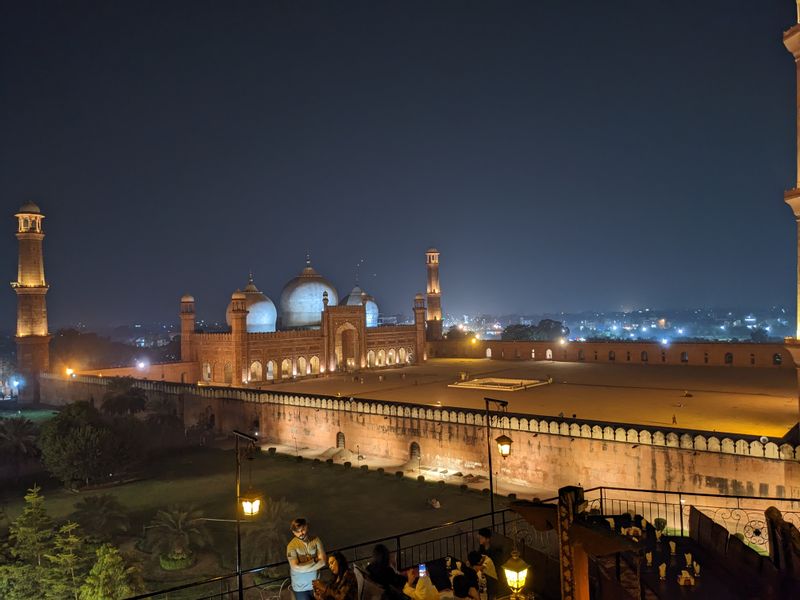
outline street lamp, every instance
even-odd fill
[[[238,588],[238,596],[239,600],[243,600],[243,579],[241,562],[240,505],[242,513],[246,516],[253,516],[259,513],[261,503],[260,498],[249,492],[243,496],[240,489],[241,485],[241,462],[242,454],[240,450],[240,439],[247,442],[246,451],[251,452],[255,447],[257,438],[236,430],[232,430],[235,437],[235,448],[236,470],[235,484],[236,490],[236,565]]]
[[[528,572],[529,566],[525,561],[521,559],[518,551],[514,549],[509,560],[502,565],[502,569],[505,575],[508,585],[512,592],[511,599],[515,600],[522,597],[520,593],[525,585]]]
[[[485,396],[485,417],[488,457],[490,492],[490,505],[492,526],[494,530],[495,523],[494,492],[492,458],[491,427],[490,421],[491,417],[490,403],[494,403],[500,408],[506,408],[509,402],[505,401],[492,399]],[[508,436],[502,435],[495,440],[497,444],[499,453],[505,458],[509,455],[512,441]]]

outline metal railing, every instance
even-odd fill
[[[688,536],[690,506],[696,508],[727,529],[731,535],[736,535],[760,553],[767,554],[769,547],[768,534],[764,511],[772,505],[781,511],[785,520],[800,528],[800,499],[792,499],[773,497],[743,496],[677,492],[661,490],[643,490],[609,487],[599,487],[585,490],[585,498],[588,504],[587,510],[610,516],[629,512],[642,516],[654,525],[657,519],[664,519],[666,532],[670,535]]]
[[[466,559],[467,553],[477,547],[477,531],[484,527],[492,528],[492,513],[486,513],[432,527],[424,528],[366,541],[333,550],[342,552],[351,564],[363,567],[370,560],[375,545],[384,544],[394,553],[396,565],[399,569],[449,556]],[[237,572],[222,575],[137,595],[130,600],[156,599],[171,600],[231,599],[237,596]],[[537,532],[522,518],[510,509],[495,511],[495,533],[510,537],[515,536],[521,543],[548,554],[557,556],[557,540],[554,532]],[[251,590],[251,597],[255,597],[256,590],[261,598],[277,598],[285,587],[289,573],[288,562],[280,562],[243,570],[244,580],[243,591]]]

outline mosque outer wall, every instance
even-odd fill
[[[513,456],[494,462],[502,478],[539,489],[553,490],[565,485],[602,486],[745,495],[800,498],[800,446],[763,444],[753,437],[727,437],[676,430],[653,430],[631,425],[600,424],[575,420],[513,416],[498,423],[514,439]],[[418,443],[423,466],[436,466],[454,472],[481,472],[486,470],[486,432],[482,413],[462,409],[438,410],[395,403],[361,401],[239,389],[222,389],[146,381],[138,383],[151,396],[172,399],[187,426],[210,422],[219,433],[257,428],[266,442],[322,448],[335,447],[338,432],[344,433],[346,447],[408,464],[407,469],[414,470],[417,461],[410,462],[411,443]],[[105,380],[90,377],[64,378],[45,374],[41,380],[42,400],[55,405],[103,397]]]
[[[538,342],[482,340],[448,341],[428,341],[427,352],[429,358],[489,358],[501,360],[552,360],[559,362],[593,362],[623,364],[676,364],[743,367],[748,366],[762,367],[773,366],[777,368],[794,368],[795,364],[787,348],[781,344],[735,343],[725,342],[672,342],[666,345],[655,342],[629,342],[625,341],[587,342],[570,341],[564,345],[558,342]],[[780,355],[780,365],[774,362],[775,355]],[[730,355],[731,362],[726,362],[726,355]],[[548,359],[548,349],[552,354],[552,358]],[[491,356],[487,356],[487,350],[491,350]]]

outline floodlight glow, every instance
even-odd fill
[[[145,368],[147,366],[145,361],[141,360],[140,360],[136,362],[136,367],[141,370]]]
[[[666,338],[662,338],[661,343],[663,345],[668,345],[668,340]]]

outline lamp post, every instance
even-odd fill
[[[241,564],[241,544],[240,521],[240,503],[242,512],[247,516],[253,516],[257,514],[260,508],[260,498],[254,496],[249,493],[243,497],[241,494],[241,463],[240,440],[245,440],[248,444],[247,449],[252,450],[257,442],[257,438],[236,430],[232,430],[235,437],[235,451],[236,467],[235,476],[236,498],[236,563],[238,595],[239,600],[243,600],[243,578]]]
[[[521,598],[521,592],[525,585],[528,572],[529,566],[521,557],[515,546],[509,559],[501,567],[505,575],[508,585],[512,592],[511,599],[514,600]]]
[[[492,399],[485,396],[485,416],[489,473],[490,493],[490,504],[492,528],[494,529],[495,525],[494,490],[493,481],[492,451],[491,428],[491,422],[490,424],[491,414],[490,403],[494,403],[500,408],[506,408],[509,402],[505,401]],[[495,441],[498,446],[498,451],[504,459],[510,454],[512,441],[507,435],[501,435]]]

